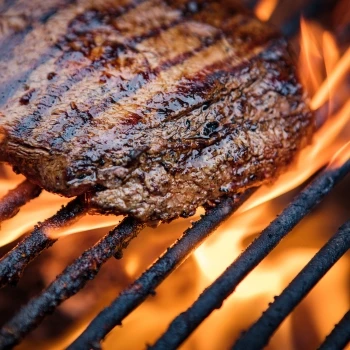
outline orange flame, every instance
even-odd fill
[[[260,0],[256,6],[255,9],[255,14],[260,20],[265,21],[269,20],[269,19],[271,16],[278,3],[278,0]]]
[[[328,68],[332,74],[324,82],[315,94],[311,100],[310,107],[315,110],[321,107],[331,96],[332,91],[334,91],[343,80],[345,75],[350,72],[350,47],[339,61],[334,69],[329,64]],[[326,43],[330,40],[328,35],[324,37]],[[328,62],[330,62],[335,58],[330,57]]]
[[[242,206],[229,222],[219,227],[217,234],[209,239],[195,251],[195,257],[202,272],[205,286],[214,281],[239,254],[255,233],[259,232],[271,222],[283,206],[272,200],[302,184],[321,168],[327,164],[331,167],[339,167],[350,158],[349,126],[350,114],[350,101],[345,100],[341,109],[332,116],[328,116],[314,136],[312,144],[301,151],[299,156],[289,170],[284,174],[271,186],[263,186]],[[350,48],[340,57],[340,51],[332,34],[323,30],[318,24],[301,19],[301,47],[299,73],[306,89],[311,97],[311,108],[316,110],[326,103],[332,104],[335,91],[339,92],[344,86],[350,66]],[[285,283],[286,276],[294,277],[307,262],[316,250],[310,251],[300,248],[279,256],[278,264],[263,262],[249,275],[245,279],[228,301],[230,305],[235,301],[235,308],[243,300],[253,300],[265,294],[269,295],[271,301],[272,297],[281,292]],[[327,310],[327,314],[335,321],[346,309],[346,288],[340,289],[338,302],[332,310]],[[292,343],[287,340],[291,331],[286,321],[279,333],[282,338],[283,349]],[[333,325],[322,317],[322,322],[318,322],[318,330],[323,338]],[[336,276],[344,276],[349,272],[346,268],[347,260],[337,266]],[[312,308],[316,311],[315,305],[320,301],[319,297],[312,299]],[[325,289],[322,289],[317,295],[325,295]],[[314,220],[311,227],[315,230],[317,226]],[[266,2],[260,1],[259,6]],[[298,233],[303,237],[302,232]],[[332,279],[336,279],[333,274]]]
[[[65,198],[44,191],[39,197],[25,205],[13,219],[1,223],[0,232],[0,247],[5,245],[17,239],[26,232],[32,229],[34,225],[54,215],[61,207],[69,202],[69,199]],[[62,230],[51,230],[45,233],[54,238],[85,231],[114,226],[120,221],[120,217],[112,216],[106,216],[102,221],[100,216],[86,215],[71,226]],[[0,197],[6,194],[9,189],[13,188],[24,179],[23,176],[13,174],[8,166],[3,166],[4,178],[0,183]]]

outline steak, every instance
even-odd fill
[[[36,1],[18,0],[11,5],[0,1],[0,161],[10,163],[14,169],[45,189],[69,197],[85,194],[92,212],[131,215],[143,221],[169,221],[180,216],[186,217],[194,214],[198,206],[214,203],[222,196],[237,194],[249,188],[273,181],[291,162],[299,149],[309,142],[314,128],[313,117],[306,103],[306,98],[298,81],[286,41],[269,25],[261,22],[232,1],[140,0],[66,0]]]

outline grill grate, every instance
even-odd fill
[[[75,349],[94,346],[95,343],[100,341],[117,325],[121,324],[122,320],[144,301],[148,295],[154,293],[154,291],[167,276],[183,263],[190,254],[196,248],[225,220],[236,211],[243,202],[251,195],[253,191],[249,191],[235,200],[227,198],[214,208],[209,209],[204,217],[193,225],[193,227],[184,232],[183,236],[171,247],[138,279],[117,298],[110,307],[105,309],[92,323],[86,332],[69,349]]]
[[[255,268],[294,227],[350,172],[350,161],[336,169],[326,169],[305,189],[288,206],[233,263],[198,299],[186,312],[179,315],[170,326],[168,330],[151,349],[176,349],[215,309],[220,307],[224,301],[251,270]],[[197,247],[255,191],[251,190],[235,198],[226,198],[214,208],[209,208],[204,216],[185,232],[182,237],[170,248],[138,279],[129,288],[125,289],[115,301],[98,315],[78,339],[68,349],[98,349],[104,337],[151,294],[167,276],[186,260],[193,250]],[[0,331],[0,349],[11,348],[33,329],[62,302],[77,293],[89,280],[94,278],[103,263],[126,247],[131,240],[143,229],[144,225],[131,218],[125,218],[117,227],[84,253],[62,272],[51,285],[19,311]],[[266,344],[273,333],[285,318],[327,271],[350,247],[350,222],[347,222],[339,231],[317,254],[267,310],[259,320],[235,344],[234,349],[257,349]],[[0,261],[0,273],[2,284],[17,281],[26,265],[43,250],[56,242],[45,235],[45,228],[66,226],[87,211],[82,199],[76,198],[54,216],[46,221]],[[349,333],[345,331],[349,323],[348,313],[320,347],[329,349],[329,344],[346,344],[349,340]],[[28,254],[23,257],[23,251]]]
[[[269,339],[283,321],[289,314],[335,263],[346,253],[350,246],[350,220],[339,229],[339,230],[319,252],[310,261],[283,292],[280,296],[278,296],[268,309],[263,314],[260,318],[236,343],[233,347],[232,350],[247,349],[260,349],[267,345]]]
[[[58,305],[75,294],[84,287],[87,282],[95,277],[99,270],[102,264],[106,262],[116,251],[127,247],[128,243],[146,226],[131,218],[125,218],[118,226],[91,248],[86,251],[60,274],[53,283],[38,296],[34,298],[24,307],[20,310],[18,314],[7,323],[0,332],[0,348],[10,348],[19,343],[20,340],[33,329],[48,315],[53,312]]]

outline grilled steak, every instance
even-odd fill
[[[301,87],[297,80],[286,42],[268,24],[263,24],[231,1],[141,0],[65,0],[37,1],[17,0],[10,7],[6,1],[0,2],[2,10],[0,25],[0,160],[12,164],[16,170],[47,190],[66,196],[86,194],[93,211],[130,214],[144,221],[162,220],[169,221],[179,216],[191,216],[198,206],[214,202],[223,195],[231,195],[272,180],[290,163],[298,150],[309,141],[313,130],[313,118],[306,104]]]

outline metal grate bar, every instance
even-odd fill
[[[114,302],[100,313],[91,323],[82,335],[68,348],[69,350],[86,349],[100,349],[100,342],[116,325],[120,325],[123,319],[145,300],[164,280],[167,276],[184,262],[188,257],[221,223],[232,215],[255,190],[248,190],[243,195],[239,196],[235,199],[227,198],[221,201],[216,207],[208,209],[205,215],[190,228],[184,232],[183,236],[171,247],[146,271],[131,286],[124,290]]]
[[[57,306],[70,297],[74,295],[85,286],[88,280],[92,280],[97,274],[101,266],[116,252],[126,248],[128,244],[146,225],[132,218],[125,218],[119,225],[91,248],[87,250],[58,276],[41,294],[34,298],[26,305],[0,330],[0,349],[8,349],[19,343],[21,339],[38,325],[46,316],[54,311]]]
[[[345,349],[348,343],[350,343],[350,309],[340,321],[334,328],[331,333],[327,336],[325,340],[317,350],[332,350]]]
[[[18,282],[26,266],[40,254],[44,250],[53,245],[57,240],[49,237],[46,233],[48,230],[53,229],[61,228],[72,224],[82,216],[86,211],[84,200],[78,197],[72,201],[65,207],[60,210],[53,216],[34,228],[33,232],[24,239],[14,248],[3,257],[0,259],[0,288],[5,286],[8,284],[14,284]]]
[[[14,189],[9,191],[0,201],[0,223],[3,221],[11,218],[17,214],[21,206],[25,205],[27,203],[31,200],[39,196],[42,190],[39,186],[33,184],[27,180],[26,180],[21,183]]]
[[[325,196],[350,170],[350,159],[341,167],[337,169],[328,170],[322,173],[305,189],[296,197],[293,201],[261,234],[226,270],[212,285],[208,287],[188,310],[177,317],[170,325],[168,329],[158,341],[149,349],[176,349],[200,324],[207,317],[216,309],[220,308],[223,302],[234,290],[237,286],[245,277],[252,270],[269,254],[285,235],[287,235]]]
[[[339,230],[315,256],[310,261],[284,290],[275,300],[254,325],[249,330],[245,332],[232,348],[234,350],[247,350],[262,349],[267,345],[270,338],[276,330],[285,319],[326,273],[350,248],[350,220],[339,229]]]

